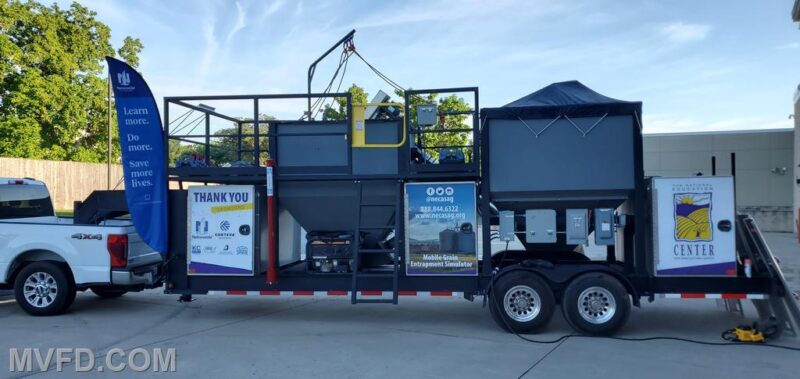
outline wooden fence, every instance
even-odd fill
[[[74,200],[84,200],[93,190],[103,190],[108,188],[107,171],[107,164],[39,160],[15,158],[0,158],[0,177],[25,177],[37,179],[46,183],[53,199],[54,207],[58,210],[72,210]],[[122,167],[114,163],[111,167],[111,188],[123,189],[124,185],[120,181],[122,174]]]

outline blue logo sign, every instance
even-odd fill
[[[165,172],[165,163],[162,126],[156,103],[149,88],[143,79],[132,67],[121,61],[107,56],[110,78],[116,78],[112,83],[117,113],[119,136],[121,147],[126,200],[136,230],[143,240],[153,249],[163,254],[167,251],[168,242],[167,223],[167,182]]]

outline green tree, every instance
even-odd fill
[[[239,139],[238,138],[238,126],[234,123],[234,127],[222,129],[214,133],[216,137],[212,139],[210,154],[213,163],[217,165],[234,162],[238,160]],[[248,163],[253,163],[254,159],[254,127],[252,123],[242,123],[242,131],[241,148],[244,152],[241,155],[241,161]],[[265,165],[269,155],[268,153],[269,145],[268,135],[269,121],[275,120],[275,117],[262,114],[259,117],[259,135],[260,165]]]
[[[45,6],[34,1],[0,0],[0,156],[95,162],[105,162],[107,151],[107,81],[103,63],[105,56],[114,56],[115,52],[110,42],[110,28],[96,19],[96,13],[77,3],[72,3],[68,9],[62,9],[57,5]],[[138,39],[126,38],[118,53],[135,66],[138,62],[138,54],[144,48]],[[118,132],[113,122],[112,137],[112,159],[116,161],[119,156]]]
[[[458,130],[471,129],[473,124],[467,124],[470,117],[466,114],[447,114],[449,113],[466,112],[472,110],[471,106],[463,99],[453,94],[440,99],[438,94],[433,93],[422,95],[411,95],[409,99],[410,119],[412,127],[417,125],[417,106],[424,104],[438,104],[438,110],[442,115],[436,125],[429,128],[420,129],[424,131],[435,131],[431,133],[423,133],[415,134],[415,145],[424,147],[423,151],[430,156],[437,158],[441,149],[438,147],[453,146],[464,146],[471,145],[471,132]],[[468,161],[472,159],[471,149],[460,148]],[[398,90],[395,95],[403,97],[403,93]]]
[[[335,98],[332,105],[325,105],[323,113],[323,119],[328,120],[346,120],[347,112],[346,108],[347,102],[346,98]],[[351,100],[353,104],[363,104],[368,102],[368,93],[362,88],[353,83],[347,90],[351,95]]]

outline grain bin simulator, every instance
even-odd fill
[[[170,157],[166,180],[179,183],[181,190],[169,190],[169,239],[164,280],[167,293],[188,297],[205,294],[276,296],[341,296],[354,303],[397,303],[402,296],[482,297],[499,327],[514,332],[532,332],[543,328],[559,306],[572,327],[583,334],[609,334],[619,329],[642,298],[668,297],[752,300],[763,319],[774,315],[784,331],[795,333],[799,314],[776,263],[751,217],[735,214],[733,177],[644,178],[642,164],[641,103],[612,100],[574,81],[555,83],[503,107],[480,109],[477,87],[407,90],[399,103],[383,98],[369,104],[353,104],[350,93],[166,97],[163,105],[165,156]],[[342,98],[345,112],[338,118],[266,119],[261,113],[281,100],[326,101]],[[414,100],[433,94],[455,94],[472,106],[456,112]],[[463,135],[462,144],[430,144],[431,136],[444,133]],[[219,104],[236,101],[238,113],[228,114],[206,104]],[[188,130],[179,120],[197,116],[201,127]],[[214,121],[229,125],[224,134],[212,131]],[[457,128],[447,121],[454,117],[463,122]]]

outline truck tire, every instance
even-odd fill
[[[572,280],[565,290],[561,303],[564,316],[567,321],[574,330],[591,335],[608,335],[613,333],[624,325],[629,315],[631,306],[628,292],[618,280],[608,274],[600,273],[589,273]]]
[[[128,290],[106,287],[90,287],[92,292],[99,297],[104,298],[116,298],[121,296],[128,292],[126,291]]]
[[[75,299],[76,289],[70,277],[63,266],[53,262],[42,261],[32,263],[22,268],[15,280],[14,288],[16,301],[24,311],[35,316],[46,316],[59,314],[66,310]]]
[[[544,280],[532,273],[521,271],[515,271],[500,277],[492,286],[488,299],[490,312],[496,323],[506,331],[517,333],[531,333],[545,326],[550,319],[555,309],[555,300],[552,290]]]

